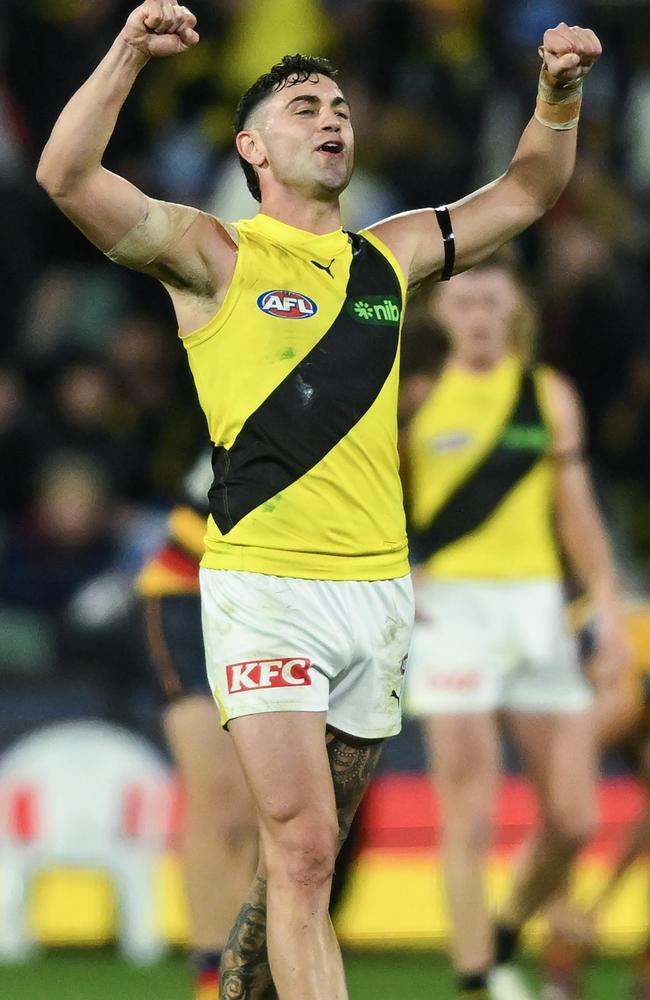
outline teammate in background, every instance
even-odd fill
[[[347,996],[342,961],[327,909],[334,860],[378,759],[381,742],[400,729],[400,692],[414,614],[396,443],[399,336],[407,288],[430,275],[442,279],[473,266],[541,216],[556,200],[573,171],[583,77],[601,53],[593,32],[563,24],[545,33],[538,103],[505,175],[457,204],[395,216],[357,234],[341,231],[339,199],[352,174],[354,139],[349,106],[328,61],[302,56],[285,57],[243,95],[236,117],[236,145],[250,190],[262,204],[258,217],[231,226],[195,209],[151,200],[129,182],[105,170],[101,161],[123,103],[149,58],[179,53],[198,42],[194,17],[184,6],[151,0],[133,11],[108,54],[63,110],[41,158],[37,178],[69,218],[111,259],[157,277],[170,293],[214,446],[211,512],[201,573],[204,639],[210,680],[257,806],[261,845],[259,873],[232,931],[222,962],[222,995],[260,996],[271,975],[280,1000],[342,1000]]]
[[[542,1000],[584,1000],[584,959],[594,943],[598,919],[614,894],[623,876],[638,857],[650,851],[650,604],[644,600],[627,597],[624,602],[625,626],[632,645],[632,659],[629,670],[621,674],[618,684],[611,676],[590,675],[594,690],[595,733],[599,750],[616,749],[625,757],[633,773],[649,797],[642,812],[632,826],[607,881],[588,911],[579,911],[570,905],[568,891],[555,900],[546,912],[551,932],[544,954],[541,992]],[[637,957],[632,996],[635,1000],[650,1000],[650,937]],[[584,602],[576,602],[577,629],[585,641],[588,662],[597,625],[590,614],[585,620]]]
[[[597,656],[614,671],[625,662],[627,648],[609,545],[592,493],[584,457],[580,404],[572,387],[557,373],[532,361],[530,335],[534,322],[532,308],[511,268],[496,259],[457,277],[434,293],[432,313],[449,338],[449,352],[438,378],[423,387],[406,439],[407,490],[416,570],[416,604],[420,620],[414,632],[405,709],[422,720],[430,749],[444,818],[442,860],[453,933],[452,951],[460,997],[512,1000],[530,995],[510,962],[523,924],[554,894],[580,846],[590,837],[596,823],[595,766],[589,688],[584,680],[565,618],[561,564],[562,554],[588,594],[600,623]],[[540,830],[500,917],[495,938],[483,890],[484,863],[491,843],[494,806],[500,778],[500,718],[502,713],[539,800]]]
[[[198,459],[185,480],[182,500],[170,512],[167,541],[143,568],[135,585],[142,600],[145,636],[149,657],[168,703],[164,716],[165,733],[185,792],[185,812],[182,839],[182,857],[190,919],[190,938],[195,979],[195,1000],[216,1000],[218,994],[219,965],[228,932],[247,892],[256,865],[257,837],[254,808],[231,741],[223,730],[207,681],[201,626],[199,563],[203,554],[207,515],[207,493],[211,480],[210,452],[206,450]]]

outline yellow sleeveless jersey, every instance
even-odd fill
[[[560,574],[560,563],[552,525],[553,462],[548,456],[551,439],[543,368],[526,369],[517,358],[508,356],[490,372],[475,374],[456,366],[447,367],[413,421],[409,432],[408,453],[411,518],[415,558],[436,578],[473,579],[557,578]]]
[[[212,320],[183,339],[214,448],[210,509],[203,566],[311,579],[373,580],[397,577],[408,574],[406,533],[398,468],[396,423],[400,326],[406,291],[404,276],[392,254],[372,233],[314,235],[262,215],[237,223],[239,250],[234,276],[222,306]]]

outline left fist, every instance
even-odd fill
[[[543,37],[543,45],[540,50],[545,66],[553,84],[562,86],[585,76],[602,53],[602,47],[598,38],[592,30],[576,26],[570,27],[562,21],[557,27],[547,30]]]

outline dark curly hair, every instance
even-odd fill
[[[315,75],[322,75],[336,80],[338,72],[328,59],[299,54],[285,56],[266,73],[259,77],[241,97],[236,110],[234,122],[235,136],[245,127],[254,109],[269,95],[278,91],[290,81],[292,84],[305,82]],[[249,191],[257,201],[261,201],[261,192],[257,173],[254,166],[239,156],[240,163],[244,172]]]

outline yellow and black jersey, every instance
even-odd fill
[[[399,342],[406,281],[392,253],[371,233],[349,234],[340,229],[327,235],[314,235],[260,214],[254,219],[237,223],[239,247],[234,277],[222,306],[210,323],[182,338],[213,443],[213,481],[203,566],[313,579],[372,580],[404,576],[408,571],[406,536],[397,452],[397,403]]]
[[[560,561],[553,528],[553,463],[550,457],[551,428],[547,396],[547,374],[543,367],[528,368],[515,356],[507,356],[492,370],[478,374],[454,365],[447,366],[413,420],[408,435],[409,500],[415,557],[437,579],[476,579],[559,578]]]

